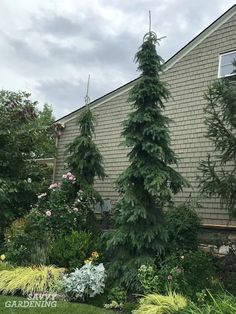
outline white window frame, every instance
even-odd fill
[[[221,64],[222,56],[224,56],[230,54],[234,54],[232,53],[236,54],[236,50],[233,51],[222,53],[219,55],[219,59],[218,70],[218,78],[220,78],[233,76],[236,74],[228,74],[224,76],[220,76],[221,68]]]

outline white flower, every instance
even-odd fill
[[[43,193],[39,195],[38,194],[38,199],[40,199],[48,195],[46,194],[48,193]]]
[[[27,180],[28,183],[32,183],[32,179],[29,177]]]
[[[50,217],[51,215],[52,214],[50,210],[47,210],[45,213],[47,217]]]
[[[54,183],[50,185],[48,189],[52,190],[59,187],[58,183]]]

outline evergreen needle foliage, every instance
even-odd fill
[[[159,78],[163,68],[163,61],[156,51],[157,38],[149,33],[136,55],[136,61],[138,65],[138,69],[143,74],[131,91],[129,99],[133,110],[125,122],[122,134],[125,139],[125,145],[131,149],[128,155],[130,163],[128,167],[118,179],[118,189],[122,197],[117,205],[116,222],[116,230],[110,244],[115,249],[117,259],[123,259],[123,263],[120,262],[120,267],[114,265],[117,277],[124,280],[127,286],[137,277],[137,269],[143,264],[150,262],[150,258],[155,257],[163,252],[167,239],[167,235],[163,219],[163,206],[172,201],[172,195],[180,191],[186,183],[182,176],[170,166],[177,164],[177,158],[170,146],[169,124],[170,120],[164,114],[165,103],[169,97],[169,92],[166,86]]]
[[[96,194],[99,199],[98,193],[93,189],[94,180],[96,176],[100,179],[104,179],[105,175],[102,156],[93,140],[95,118],[90,110],[87,106],[84,111],[80,115],[78,121],[79,128],[80,134],[75,138],[73,142],[68,145],[67,152],[69,155],[67,158],[67,162],[70,170],[75,174],[80,184],[80,188],[90,190],[90,192]]]
[[[203,175],[199,178],[200,182],[201,192],[208,196],[216,196],[220,197],[223,206],[228,209],[230,214],[234,216],[236,215],[236,87],[235,82],[228,79],[221,79],[214,82],[208,89],[205,95],[205,99],[207,100],[207,105],[205,109],[206,116],[205,123],[207,127],[207,132],[206,137],[212,142],[214,149],[214,155],[208,154],[207,159],[201,162],[199,167]]]

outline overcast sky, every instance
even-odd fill
[[[158,52],[166,60],[174,54],[200,32],[234,4],[236,0],[216,0],[212,1],[202,0],[45,0],[0,0],[0,88],[14,91],[23,90],[32,93],[32,99],[39,101],[39,106],[46,102],[53,105],[54,115],[58,118],[80,107],[84,104],[88,74],[91,74],[90,97],[93,100],[105,94],[137,77],[136,66],[133,62],[134,56],[142,41],[143,36],[148,30],[148,11],[152,10],[152,28],[159,37],[168,36],[162,40]]]

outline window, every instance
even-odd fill
[[[236,63],[236,51],[231,51],[233,52],[228,52],[220,55],[219,58],[219,65],[218,76],[219,78],[224,77],[235,75],[236,75],[233,71],[236,70],[236,66],[233,65],[234,59]]]

